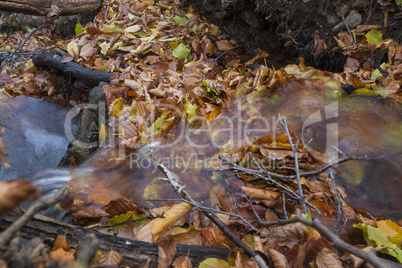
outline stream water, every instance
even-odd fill
[[[399,192],[402,186],[402,155],[402,118],[401,105],[392,99],[371,95],[346,96],[322,83],[306,80],[296,80],[283,87],[273,97],[254,100],[246,97],[236,100],[232,110],[213,122],[208,131],[190,131],[185,139],[181,137],[175,145],[162,147],[157,143],[133,154],[132,158],[123,165],[105,169],[102,162],[115,156],[116,150],[103,150],[97,153],[77,170],[55,169],[67,148],[68,142],[65,137],[63,125],[66,111],[54,104],[41,100],[24,97],[19,97],[3,102],[0,109],[0,118],[7,117],[3,123],[7,128],[2,136],[11,166],[10,169],[1,168],[0,173],[3,180],[18,177],[32,178],[43,190],[45,194],[50,194],[73,177],[75,181],[74,193],[87,196],[96,191],[98,196],[106,196],[110,199],[117,194],[133,198],[135,202],[146,202],[145,198],[176,198],[173,191],[156,178],[163,176],[146,156],[150,149],[156,158],[181,177],[186,187],[196,199],[212,202],[214,194],[237,188],[243,183],[228,172],[204,172],[205,164],[221,153],[229,157],[232,150],[247,144],[264,135],[283,132],[277,120],[279,115],[286,116],[289,128],[309,147],[333,151],[332,146],[336,146],[349,155],[367,158],[367,161],[351,161],[336,167],[338,183],[345,187],[351,203],[376,215],[380,215],[402,220],[402,210],[398,207],[402,202],[402,197]],[[373,159],[380,156],[385,156],[378,160]],[[38,173],[46,169],[52,170]]]

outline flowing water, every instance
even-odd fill
[[[1,136],[10,166],[10,168],[4,168],[5,162],[0,169],[0,176],[1,180],[8,180],[14,178],[28,178],[45,169],[56,168],[66,151],[69,142],[66,137],[64,129],[64,122],[68,110],[63,108],[56,104],[45,100],[23,96],[13,98],[0,101],[0,122],[4,128],[4,132]]]
[[[188,190],[196,199],[214,203],[215,194],[238,189],[244,183],[229,172],[207,172],[203,169],[217,166],[217,155],[222,154],[229,158],[236,156],[236,149],[248,145],[261,136],[284,132],[277,120],[279,114],[287,119],[289,129],[311,148],[318,148],[329,151],[329,160],[335,156],[333,146],[352,156],[367,158],[367,161],[351,161],[336,167],[338,183],[345,187],[351,203],[376,215],[382,215],[396,219],[402,219],[402,210],[398,207],[402,202],[402,197],[399,193],[401,186],[402,118],[401,105],[392,99],[371,95],[356,95],[348,96],[341,94],[339,90],[328,87],[325,83],[312,80],[295,80],[279,90],[276,94],[268,98],[256,99],[245,97],[238,99],[231,110],[215,120],[209,125],[197,130],[191,130],[184,135],[172,134],[176,143],[166,146],[166,141],[150,145],[131,154],[129,159],[114,166],[110,164],[110,159],[119,157],[116,149],[105,149],[98,152],[77,170],[60,169],[38,174],[34,179],[46,194],[50,194],[73,177],[73,190],[76,195],[82,196],[82,200],[91,200],[102,205],[107,204],[109,200],[120,195],[132,198],[137,203],[151,205],[145,200],[151,198],[177,198],[170,186],[157,179],[164,176],[155,166],[148,154],[150,151],[155,157],[157,162],[162,163],[179,175]],[[67,143],[62,133],[63,112],[57,118],[51,119],[49,110],[43,114],[43,110],[55,108],[51,104],[44,102],[41,109],[26,109],[40,100],[33,101],[26,99],[23,104],[1,109],[13,114],[14,122],[19,122],[20,129],[10,125],[14,132],[8,129],[3,136],[12,167],[9,171],[2,169],[3,174],[12,174],[18,177],[30,176],[33,172],[27,166],[37,171],[47,168],[54,168],[65,152]],[[16,147],[7,144],[18,144],[15,139],[21,139],[21,145]],[[12,106],[10,100],[5,106]],[[180,128],[176,128],[176,133],[180,133]],[[9,179],[12,175],[2,176]],[[379,161],[374,159],[383,156]]]

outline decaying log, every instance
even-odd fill
[[[63,57],[55,55],[51,53],[40,53],[42,54],[37,54],[32,57],[33,63],[38,67],[50,67],[62,72],[83,82],[86,86],[90,87],[97,86],[101,82],[105,82],[109,83],[111,74],[106,72],[97,71],[88,69],[74,62],[68,62],[62,63]]]
[[[83,242],[85,236],[89,233],[94,233],[100,241],[99,250],[106,252],[112,249],[124,257],[123,263],[132,267],[142,267],[149,258],[152,261],[150,267],[157,267],[158,263],[158,245],[139,241],[135,241],[102,233],[92,229],[87,229],[58,221],[41,215],[36,215],[33,219],[26,224],[26,226],[21,229],[20,233],[23,238],[30,239],[38,237],[46,243],[52,246],[58,234],[62,235],[66,234],[67,242],[74,247],[78,246],[79,242]],[[177,251],[176,258],[184,255],[188,255],[193,265],[198,266],[198,264],[206,258],[217,258],[226,260],[229,253],[229,249],[202,246],[182,245],[176,245]],[[4,230],[12,223],[18,219],[21,215],[15,212],[11,212],[0,218],[0,231]]]
[[[104,0],[6,0],[0,0],[0,10],[5,11],[28,14],[29,15],[43,16],[47,16],[52,19],[58,18],[58,16],[62,16],[73,15],[94,10],[100,8]]]

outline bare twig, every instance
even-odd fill
[[[256,176],[271,183],[275,184],[275,186],[283,190],[293,198],[299,200],[300,198],[298,194],[280,183],[271,178],[271,173],[271,172],[266,173],[262,172],[252,169],[242,167],[236,164],[224,157],[220,155],[217,157],[221,160],[231,168],[226,170],[230,170],[236,174],[240,174],[239,171],[241,171],[245,174],[251,174]],[[314,209],[320,214],[322,213],[314,206],[314,205],[307,201],[304,202]],[[260,173],[262,173],[266,175],[266,176],[261,175]],[[272,174],[276,174],[277,173],[272,173]],[[296,176],[293,177],[296,178]]]
[[[373,253],[368,253],[352,245],[345,242],[337,235],[329,229],[318,219],[314,219],[311,221],[306,219],[302,216],[301,212],[298,208],[295,215],[293,218],[286,220],[280,220],[273,222],[266,222],[262,220],[255,212],[255,215],[260,225],[265,226],[282,225],[299,222],[311,227],[317,230],[322,235],[332,242],[332,245],[339,250],[346,251],[368,262],[374,266],[379,268],[388,267],[388,265]]]
[[[299,144],[299,140],[296,141],[296,144],[293,143],[292,138],[289,131],[286,119],[286,116],[282,119],[279,115],[279,121],[284,129],[288,138],[290,144],[294,155],[295,167],[296,176],[299,194],[299,200],[305,214],[309,213],[308,212],[306,206],[303,192],[301,182],[299,166],[298,159],[297,151]]]
[[[289,219],[288,218],[286,207],[285,193],[283,191],[282,193],[283,207],[283,208],[285,219]]]
[[[28,34],[18,47],[12,52],[10,54],[1,64],[0,67],[0,69],[6,65],[7,63],[11,62],[11,64],[10,68],[14,67],[13,66],[13,63],[18,56],[21,52],[22,49],[25,44],[35,32],[43,28],[45,28],[45,26],[41,26],[35,29],[34,29],[30,32]]]
[[[215,215],[209,210],[201,208],[202,205],[195,201],[184,188],[185,188],[176,174],[170,171],[167,167],[162,164],[157,164],[158,168],[165,174],[167,178],[162,180],[168,181],[178,196],[197,205],[204,215],[208,217],[213,223],[217,225],[222,232],[237,246],[243,249],[246,255],[253,257],[259,266],[264,268],[268,266],[264,259],[258,254],[252,250],[233,234],[229,228]]]
[[[341,16],[343,22],[349,34],[351,35],[353,44],[355,44],[355,41],[352,33],[346,21],[341,7],[338,6],[338,9]]]
[[[334,192],[334,196],[336,201],[336,206],[335,208],[337,212],[337,225],[336,227],[335,232],[338,236],[339,233],[347,223],[347,218],[344,211],[340,195],[339,191],[338,191],[332,170],[330,170],[330,175]]]
[[[237,45],[225,51],[220,55],[216,58],[215,57],[215,61],[217,61],[223,56],[229,52],[239,47],[239,45]]]
[[[31,220],[34,215],[38,212],[46,209],[54,205],[58,202],[65,197],[69,190],[68,186],[64,185],[56,194],[56,195],[45,200],[41,200],[34,202],[28,210],[16,221],[12,224],[4,231],[0,235],[0,247],[5,246],[11,239],[27,222]]]

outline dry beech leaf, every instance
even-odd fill
[[[170,236],[165,236],[160,239],[158,243],[158,268],[165,268],[169,267],[172,262],[172,261],[176,254],[177,250],[174,242],[171,236],[169,235]]]
[[[64,236],[58,235],[54,243],[54,245],[52,249],[53,251],[61,248],[62,249],[65,251],[67,251],[71,246],[71,245],[67,243],[65,234]]]
[[[90,43],[88,43],[82,47],[80,51],[80,56],[84,58],[92,57],[93,56],[97,53],[97,49]]]
[[[106,265],[111,265],[118,266],[124,259],[120,254],[112,250],[110,251],[105,253],[100,256],[98,260],[97,264]]]
[[[203,245],[213,247],[220,247],[225,248],[232,249],[236,248],[235,244],[220,230],[209,227],[208,227],[203,230],[202,231],[202,237]]]
[[[258,199],[275,200],[279,195],[280,197],[281,193],[275,191],[264,189],[260,189],[243,186],[242,187],[243,191],[253,199]]]
[[[316,262],[318,268],[341,268],[343,267],[341,262],[337,257],[336,253],[331,250],[327,248],[323,248],[318,254]]]
[[[134,80],[126,79],[125,78],[124,82],[126,86],[130,89],[134,91],[141,90],[143,89],[143,86]]]
[[[101,208],[103,210],[108,213],[111,217],[118,215],[127,213],[129,211],[135,211],[135,206],[133,202],[125,198],[120,197],[112,200],[106,205]]]
[[[30,182],[21,180],[12,180],[14,181],[0,182],[0,215],[12,209],[23,201],[28,200],[33,200],[37,195],[37,190]]]
[[[273,262],[275,268],[289,268],[291,267],[288,262],[285,256],[281,253],[273,249],[268,249],[268,252],[272,262]]]
[[[229,40],[220,40],[222,41],[217,41],[216,44],[219,50],[224,51],[228,50],[228,49],[232,48],[232,45]]]
[[[161,89],[158,87],[159,88],[154,88],[147,91],[152,95],[158,97],[165,97],[166,95],[165,91]]]
[[[190,211],[192,207],[190,204],[186,203],[182,202],[184,203],[177,204],[173,206],[164,214],[164,218],[160,218],[152,220],[152,228],[153,238],[154,242],[158,241],[159,238],[165,230],[173,225],[186,214]]]
[[[191,262],[187,256],[182,256],[178,258],[172,263],[172,267],[177,268],[192,268],[193,266]]]
[[[50,258],[51,258],[58,261],[58,262],[62,263],[66,266],[71,265],[75,263],[75,259],[74,258],[73,253],[65,251],[61,248],[58,249],[50,252]]]
[[[140,227],[135,238],[135,240],[140,241],[151,243],[155,242],[154,241],[153,239],[152,228],[152,221],[150,221]]]

